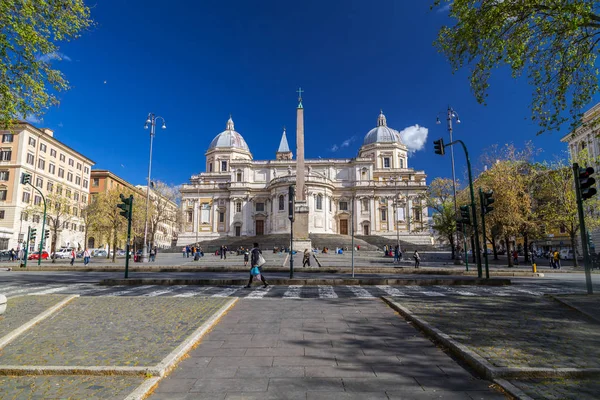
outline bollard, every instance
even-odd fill
[[[532,272],[535,273],[537,272],[537,268],[536,263],[532,263]]]

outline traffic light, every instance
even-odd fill
[[[129,198],[126,197],[122,194],[120,194],[120,198],[122,202],[122,203],[117,205],[117,207],[121,209],[120,215],[127,219],[130,219],[132,214],[131,212],[132,208],[133,196],[127,197]]]
[[[464,226],[462,222],[458,221],[457,220],[456,227],[456,231],[462,234],[464,234]]]
[[[47,240],[49,239],[50,234],[50,230],[46,229],[48,230],[45,230],[44,235],[44,239]]]
[[[586,168],[579,168],[579,176],[578,183],[582,199],[585,200],[590,198],[594,196],[597,192],[596,188],[592,187],[595,183],[595,179],[592,176],[594,170],[591,166]]]
[[[471,224],[470,207],[469,205],[462,205],[464,206],[460,206],[460,210],[461,218],[457,221],[460,223],[469,225]]]
[[[30,230],[30,241],[31,241],[35,242],[36,236],[36,230],[38,229],[32,228]]]
[[[21,178],[21,184],[31,184],[31,174],[26,173],[22,173]]]
[[[432,143],[434,143],[434,150],[435,154],[444,155],[445,153],[445,151],[444,142],[442,138],[438,139],[440,140],[436,140]]]
[[[295,213],[295,190],[294,186],[290,185],[288,189],[288,217],[290,221],[294,221]]]
[[[489,212],[493,211],[494,207],[490,205],[496,200],[492,197],[494,195],[493,190],[491,190],[487,192],[483,192],[483,198],[482,196],[483,203],[482,205],[484,214],[488,214]]]

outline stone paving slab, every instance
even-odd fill
[[[533,399],[572,400],[589,400],[600,398],[600,383],[597,378],[587,378],[585,379],[515,379],[508,381]]]
[[[8,400],[17,399],[21,400],[32,399],[38,400],[45,399],[82,399],[93,400],[97,399],[108,400],[123,400],[144,381],[144,377],[118,376],[79,376],[0,376],[0,399]]]
[[[51,307],[68,297],[63,295],[48,295],[44,296],[23,296],[8,299],[7,304],[6,312],[0,319],[0,339],[4,336],[18,328]]]
[[[577,312],[549,298],[535,297],[498,297],[494,298],[474,297],[464,298],[450,297],[415,300],[403,297],[394,299],[410,310],[412,314],[427,322],[459,342],[466,345],[496,367],[523,368],[600,368],[600,333],[599,326]]]
[[[87,298],[82,297],[73,301],[50,318],[35,326],[5,347],[0,355],[0,365],[55,366],[138,367],[143,366],[151,367],[159,363],[201,325],[231,299],[225,298],[183,298],[161,297],[154,298],[120,297]]]

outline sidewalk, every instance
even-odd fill
[[[506,399],[504,395],[490,388],[491,382],[475,378],[380,300],[337,299],[333,300],[289,300],[241,299],[176,369],[160,383],[150,400],[219,399],[271,400],[280,399],[342,399],[346,400],[393,399],[427,399],[440,398],[463,399]]]

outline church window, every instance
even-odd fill
[[[363,168],[361,172],[361,179],[366,180],[367,178],[367,169],[365,168]]]
[[[386,221],[387,219],[387,210],[386,208],[382,208],[381,211],[381,219],[382,221]]]
[[[219,222],[222,223],[225,221],[225,213],[223,212],[219,212]]]
[[[420,221],[421,219],[421,213],[420,209],[414,209],[414,217],[415,221]]]
[[[223,172],[227,170],[227,161],[221,161],[221,171]]]
[[[192,223],[193,219],[193,214],[192,210],[188,210],[190,211],[187,211],[187,221],[188,223]]]
[[[263,202],[259,202],[257,203],[256,204],[256,211],[259,212],[264,212],[265,206],[264,208],[264,204]]]
[[[404,168],[404,159],[402,158],[400,158],[399,161],[400,168]]]
[[[347,211],[348,209],[348,202],[346,201],[340,201],[339,204],[339,210],[343,211]]]
[[[384,160],[384,168],[390,168],[390,158],[388,157],[384,157],[383,162]]]
[[[362,211],[369,211],[369,199],[362,199]]]
[[[330,197],[329,199],[329,210],[331,213],[332,209],[332,201]]]
[[[236,181],[238,182],[242,182],[242,172],[238,171],[236,175]]]
[[[285,200],[283,195],[280,195],[279,198],[279,211],[281,211],[285,209]]]
[[[241,202],[237,202],[236,205],[236,212],[241,212],[242,208],[242,204]]]
[[[322,202],[323,198],[322,195],[319,194],[316,199],[316,209],[318,210],[322,210]]]
[[[211,163],[213,162],[209,163],[209,172],[213,172],[213,163]]]

